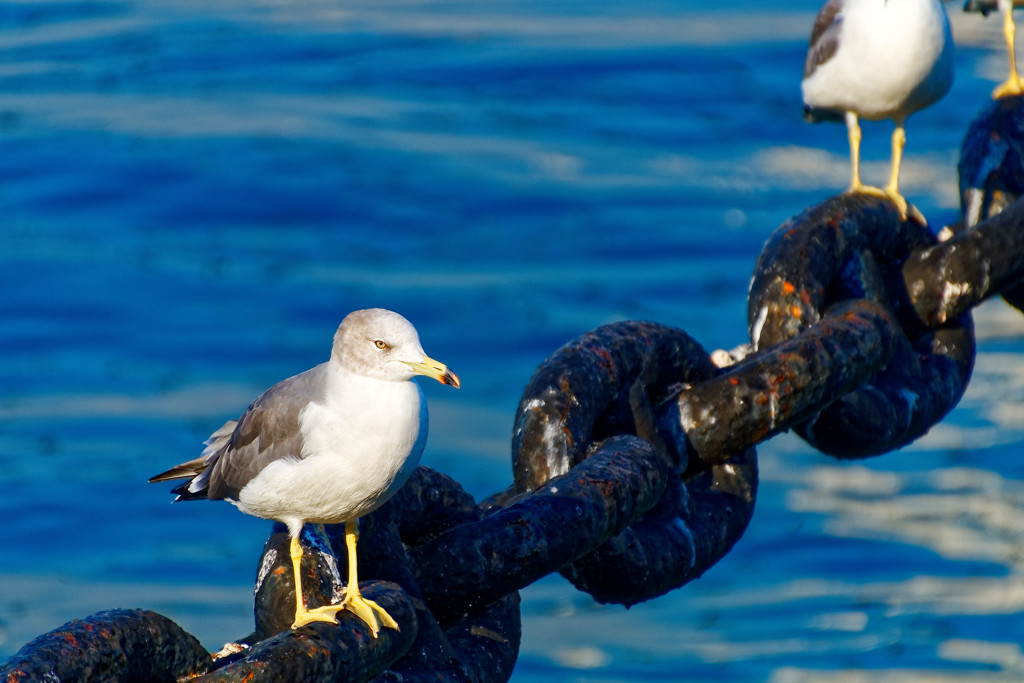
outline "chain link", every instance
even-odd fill
[[[848,194],[835,197],[783,224],[768,240],[755,266],[748,303],[751,340],[756,350],[792,338],[816,324],[832,304],[850,300],[869,300],[891,311],[900,322],[891,359],[873,375],[793,429],[821,452],[843,458],[858,458],[889,452],[916,440],[960,401],[971,373],[975,351],[972,322],[967,312],[929,328],[920,325],[901,271],[912,254],[923,252],[938,242],[929,230],[913,221],[901,221],[891,202],[881,197]],[[968,288],[969,284],[944,280],[944,288]]]

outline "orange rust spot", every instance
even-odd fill
[[[729,378],[729,383],[734,386],[736,386],[740,383],[738,379],[734,378]]]
[[[799,306],[793,305],[790,310],[792,316],[798,319],[802,318],[802,312]]]
[[[784,281],[782,287],[783,293],[787,295],[795,292],[795,287],[792,283],[788,281]]]

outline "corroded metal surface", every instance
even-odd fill
[[[494,508],[478,522],[457,526],[425,544],[409,549],[418,572],[444,578],[443,582],[421,586],[429,603],[451,602],[444,610],[462,611],[468,605],[484,604],[529,584],[593,550],[629,526],[658,503],[673,472],[661,453],[638,437],[617,436],[600,443],[588,458],[565,475],[555,477],[534,491],[511,498],[505,507]]]
[[[684,479],[672,478],[662,499],[651,512],[595,550],[563,568],[560,572],[579,589],[585,591],[600,602],[630,605],[657,597],[682,586],[699,577],[729,552],[745,531],[753,514],[757,484],[757,459],[752,447],[728,460],[698,472]]]
[[[297,630],[287,629],[254,645],[206,675],[194,680],[204,683],[244,682],[249,683],[289,683],[295,681],[364,681],[372,679],[411,648],[417,634],[417,624],[412,599],[396,585],[383,582],[360,583],[364,596],[377,602],[399,623],[401,630],[382,629],[378,637],[373,639],[365,622],[346,612],[339,613],[339,625],[315,622]]]
[[[1000,293],[1014,306],[1024,299],[1024,289],[1020,286],[1024,273],[1024,252],[1020,247],[1024,242],[1024,199],[1016,201],[1004,210],[971,229],[963,231],[942,243],[914,252],[902,268],[903,278],[912,306],[921,325],[931,328],[937,328],[961,315],[988,298]]]
[[[765,348],[793,337],[819,321],[831,305],[853,299],[865,299],[891,309],[901,322],[906,335],[899,335],[891,361],[870,379],[794,429],[817,449],[840,458],[860,458],[895,450],[917,439],[956,405],[962,395],[973,367],[974,349],[973,329],[969,313],[954,317],[935,329],[922,329],[903,280],[902,267],[913,253],[933,247],[937,240],[925,227],[909,221],[901,222],[888,200],[871,196],[842,194],[806,211],[779,227],[768,240],[755,267],[748,305],[751,339],[756,348]]]
[[[205,672],[211,666],[211,658],[196,639],[166,617],[146,610],[110,610],[79,620],[75,620],[30,642],[0,666],[0,679],[7,683],[53,681],[65,683],[101,681],[149,681],[170,683]]]
[[[411,558],[410,551],[456,525],[474,523],[483,513],[468,494],[452,478],[421,466],[404,489],[384,507],[365,519],[360,571],[372,571],[375,575],[400,584],[413,596],[421,629],[410,652],[381,675],[380,680],[409,681],[431,680],[500,681],[510,677],[518,655],[521,633],[518,592],[510,591],[489,602],[472,605],[454,593],[447,594],[436,587],[445,585],[446,577],[425,571]],[[340,527],[332,537],[339,551],[343,546]]]
[[[885,270],[902,264],[916,248],[931,246],[936,241],[927,230],[912,222],[901,222],[894,206],[885,199],[862,194],[841,194],[804,211],[782,225],[768,238],[756,262],[748,300],[748,317],[751,339],[757,349],[764,349],[791,338],[820,320],[827,306],[842,300],[864,298],[888,305],[883,277]]]
[[[695,457],[707,465],[728,462],[732,454],[750,445],[759,443],[804,421],[878,372],[894,354],[899,333],[899,324],[886,309],[871,301],[857,300],[834,305],[826,316],[794,337],[747,358],[719,376],[680,393],[673,403],[673,409],[664,411],[659,424],[671,443],[687,443]]]
[[[561,471],[579,475],[598,455],[584,448],[598,433],[620,435],[626,469],[640,467],[664,472],[665,481],[656,483],[660,497],[653,509],[644,505],[646,514],[620,529],[593,551],[568,560],[561,573],[598,600],[629,605],[656,597],[697,577],[727,553],[744,532],[752,515],[757,482],[756,456],[748,441],[727,464],[691,467],[689,442],[686,433],[666,427],[661,416],[674,395],[687,387],[711,380],[718,372],[706,351],[685,332],[654,323],[626,322],[599,327],[564,346],[544,361],[531,379],[520,402],[513,442],[516,489],[541,491],[564,488],[561,477],[543,480]],[[572,528],[590,528],[575,521]],[[719,486],[726,479],[733,483],[728,487]]]
[[[970,125],[962,143],[958,170],[961,210],[965,228],[970,228],[1002,211],[1024,193],[1024,96],[998,98],[989,103]]]
[[[657,405],[684,382],[697,382],[712,377],[716,371],[706,351],[685,332],[656,323],[642,322],[624,322],[599,328],[565,345],[542,363],[525,388],[516,416],[512,443],[515,484],[517,491],[532,490],[551,478],[563,474],[587,457],[592,444],[612,434],[637,434],[636,413],[631,396],[634,386],[640,381],[650,405]]]
[[[962,219],[961,229],[969,229],[988,219],[1001,213],[1018,199],[1024,191],[1024,96],[999,98],[988,105],[970,125],[962,144],[958,171]],[[1024,285],[996,288],[1006,301],[1018,309],[1024,311]],[[985,252],[988,257],[1020,251],[1011,249],[1005,252],[995,251]]]

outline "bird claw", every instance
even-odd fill
[[[908,203],[904,197],[897,192],[892,190],[886,190],[883,195],[891,200],[898,210],[901,222],[905,222],[907,220],[908,212]]]
[[[370,628],[372,636],[376,638],[382,626],[396,630],[400,630],[396,621],[381,607],[374,601],[364,598],[360,595],[348,596],[339,604],[328,605],[306,610],[297,614],[291,629],[297,629],[314,622],[337,623],[337,614],[342,611],[347,610],[362,621]]]
[[[373,637],[377,637],[381,626],[396,630],[400,630],[396,621],[381,607],[375,602],[359,596],[349,596],[343,603],[345,608],[369,626]]]
[[[320,622],[337,623],[337,613],[345,609],[345,605],[343,604],[327,605],[312,609],[308,609],[296,614],[296,618],[292,625],[292,629],[297,629],[315,622]]]
[[[847,191],[848,194],[863,194],[871,196],[884,197],[890,196],[887,191],[877,187],[857,183],[851,186]]]
[[[891,189],[886,189],[883,194],[895,204],[902,222],[906,222],[909,219],[924,227],[928,226],[927,220],[916,206],[909,204],[905,198],[896,191]]]
[[[896,191],[885,187],[885,189],[866,185],[859,185],[850,188],[847,192],[852,194],[857,193],[889,199],[895,206],[899,214],[901,221],[905,222],[909,219],[923,226],[927,226],[927,221],[921,212],[914,206],[909,204],[905,198]]]
[[[1011,77],[999,85],[992,91],[992,99],[999,99],[1004,97],[1017,96],[1024,94],[1024,79]]]
[[[927,220],[917,207],[913,205],[908,205],[906,214],[900,214],[905,222],[908,218],[920,225],[926,227],[928,226]]]

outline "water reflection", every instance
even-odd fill
[[[800,117],[799,76],[818,0],[787,2],[514,3],[332,2],[109,2],[0,4],[0,156],[0,516],[0,656],[70,619],[113,607],[148,607],[175,618],[211,648],[251,630],[251,585],[268,525],[216,506],[170,505],[145,477],[199,452],[201,441],[267,385],[323,360],[324,343],[347,310],[379,305],[405,313],[434,351],[457,367],[465,387],[455,399],[426,387],[433,420],[424,463],[453,475],[479,498],[503,489],[511,479],[508,445],[518,394],[541,359],[566,341],[613,319],[646,319],[686,328],[709,349],[734,347],[746,338],[745,288],[764,237],[790,216],[846,186],[847,146],[840,126],[806,126]],[[553,576],[524,591],[524,641],[517,679],[752,681],[1002,680],[1020,677],[1020,532],[1013,516],[1021,504],[1022,316],[994,301],[977,316],[982,353],[963,404],[916,446],[866,463],[836,465],[786,435],[761,448],[763,480],[753,524],[734,552],[698,582],[632,610],[600,606]],[[960,51],[953,94],[915,117],[903,188],[937,227],[956,218],[955,167],[962,133],[1006,68],[998,22],[960,14],[948,2]],[[885,178],[888,134],[866,136],[864,178]]]

